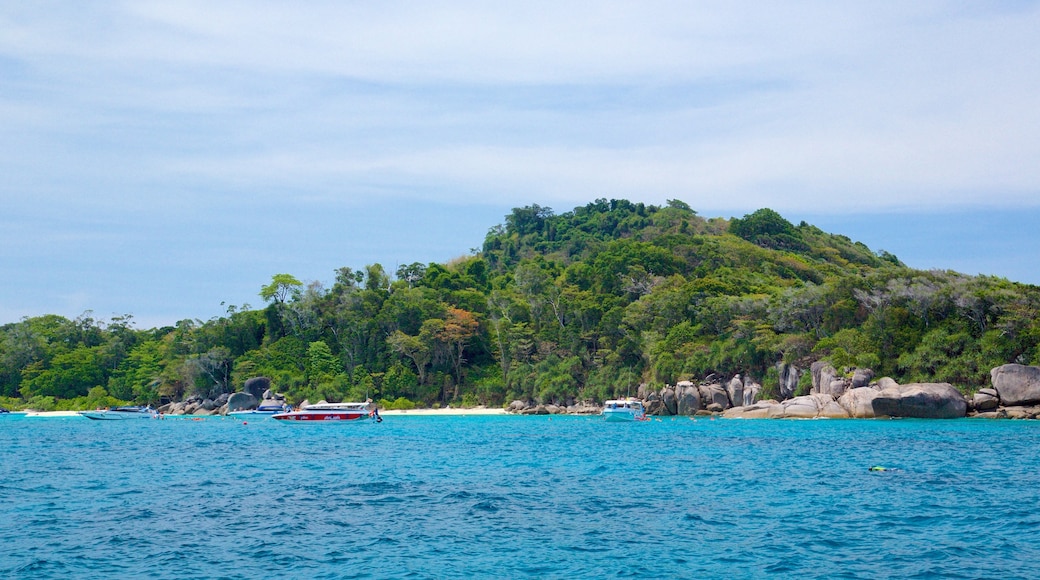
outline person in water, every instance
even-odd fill
[[[899,470],[895,468],[890,468],[878,465],[874,466],[868,467],[868,471],[876,472],[893,471]]]

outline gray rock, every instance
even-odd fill
[[[889,377],[883,377],[877,381],[877,388],[880,390],[884,390],[890,388],[899,386],[897,382]]]
[[[842,394],[838,401],[851,418],[875,418],[873,402],[881,390],[871,387],[860,387],[851,389]]]
[[[737,374],[728,382],[726,390],[729,401],[729,405],[725,406],[738,406],[743,404],[744,383],[739,374]]]
[[[723,412],[723,417],[728,418],[745,418],[750,419],[765,418],[769,418],[774,407],[780,406],[780,403],[774,400],[758,401],[751,405],[746,406],[734,407],[727,409]]]
[[[829,388],[831,382],[837,375],[837,371],[830,364],[823,361],[816,361],[811,365],[812,383],[812,393],[821,393],[825,389]]]
[[[966,416],[968,402],[958,390],[948,383],[915,383],[882,389],[872,401],[875,416],[927,418],[957,418]]]
[[[801,372],[797,367],[780,362],[776,365],[778,373],[779,383],[779,394],[782,400],[792,398],[797,390]]]
[[[730,407],[728,395],[724,387],[720,384],[699,385],[697,386],[701,401],[701,407],[705,409],[714,404],[719,406],[721,410]]]
[[[506,410],[511,413],[517,413],[522,411],[528,407],[527,403],[523,401],[519,400],[513,400],[509,405]]]
[[[755,382],[745,379],[743,398],[743,406],[749,406],[753,404],[761,389],[761,385]]]
[[[994,389],[981,389],[975,393],[972,399],[972,407],[978,411],[989,411],[997,408],[1000,404],[1000,400]]]
[[[991,380],[994,388],[998,394],[1002,405],[1007,406],[1019,406],[1040,403],[1040,367],[1015,364],[1007,364],[991,369]]]
[[[826,388],[821,389],[820,394],[829,395],[836,398],[841,396],[846,390],[848,385],[844,379],[838,378],[834,378],[827,384]]]
[[[271,381],[269,377],[256,377],[246,380],[242,391],[252,394],[258,400],[259,400],[264,398],[265,391],[269,390]]]
[[[812,394],[793,398],[780,403],[779,409],[775,408],[771,410],[771,416],[775,418],[815,418],[823,416],[828,417],[848,417],[847,413],[836,402],[832,396],[825,394]]]
[[[861,369],[857,368],[854,372],[851,383],[851,388],[857,388],[864,387],[869,385],[874,376],[874,371],[870,369]]]
[[[661,399],[664,405],[664,411],[663,415],[668,416],[674,416],[677,412],[678,402],[675,390],[669,387],[667,387],[661,390]]]
[[[693,416],[701,409],[700,398],[698,389],[691,383],[684,384],[681,382],[676,386],[677,392],[677,415],[684,416]]]
[[[230,395],[227,402],[227,411],[229,412],[254,409],[257,407],[257,398],[249,392],[238,392]]]

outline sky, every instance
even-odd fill
[[[223,316],[229,307],[263,307],[258,291],[280,272],[331,286],[338,268],[380,263],[392,274],[401,264],[443,262],[472,253],[513,208],[537,204],[563,213],[602,197],[656,204],[681,199],[705,217],[741,217],[763,206],[896,255],[911,267],[950,269],[1040,285],[1040,2],[851,2],[635,1],[407,2],[158,1],[106,2],[0,0],[0,324],[46,314],[101,319],[130,314],[139,329]]]

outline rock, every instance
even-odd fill
[[[691,383],[684,384],[681,382],[676,386],[677,392],[677,415],[684,416],[691,416],[701,409],[700,398],[698,389]]]
[[[761,401],[748,406],[733,407],[723,412],[723,417],[728,418],[769,418],[773,407],[779,406],[778,402],[771,400],[766,401]]]
[[[743,396],[743,405],[748,406],[752,405],[761,389],[761,385],[747,378],[745,380]]]
[[[637,388],[637,393],[636,395],[639,399],[644,400],[650,396],[651,392],[648,385],[645,383],[641,383]]]
[[[797,390],[801,372],[797,367],[780,362],[776,365],[778,373],[779,383],[779,393],[782,400],[792,398]]]
[[[822,418],[847,419],[850,416],[846,409],[835,400],[832,398],[828,401],[820,401],[821,405],[817,417]]]
[[[873,405],[873,401],[880,392],[880,390],[872,387],[861,387],[851,389],[842,394],[838,402],[851,418],[875,418]]]
[[[991,369],[991,381],[1000,399],[1002,406],[1019,406],[1040,403],[1040,367],[1015,364],[1007,364]]]
[[[812,364],[810,369],[812,376],[812,393],[822,393],[824,389],[829,388],[830,383],[837,375],[837,371],[830,364],[823,361],[817,361]]]
[[[893,387],[897,387],[899,386],[897,382],[889,377],[883,377],[877,381],[877,385],[879,390],[887,389]]]
[[[1004,407],[1004,417],[1011,419],[1030,419],[1035,417],[1035,415],[1030,407],[1020,406],[1011,406],[1009,407]]]
[[[698,391],[700,396],[702,408],[707,409],[710,405],[715,404],[719,406],[721,410],[731,406],[729,402],[728,394],[721,384],[716,384],[698,385]]]
[[[527,403],[523,401],[519,400],[513,400],[509,405],[506,410],[511,413],[517,413],[522,411],[528,407]]]
[[[1000,402],[999,396],[994,389],[984,388],[975,393],[972,399],[972,407],[978,411],[989,411],[995,409],[999,406]]]
[[[546,406],[540,404],[533,407],[528,407],[521,411],[521,415],[548,415],[549,412]]]
[[[247,392],[237,392],[229,395],[227,402],[227,411],[230,412],[244,410],[255,409],[257,406],[257,400],[255,396]]]
[[[861,369],[857,368],[854,372],[851,383],[851,388],[856,388],[865,387],[869,385],[874,376],[874,371],[870,369]]]
[[[246,380],[242,390],[251,394],[258,400],[265,398],[264,395],[266,391],[270,389],[270,378],[266,377],[256,377]]]
[[[667,387],[661,390],[661,398],[664,404],[664,411],[661,415],[668,416],[674,416],[677,412],[678,402],[675,390],[670,387]]]
[[[899,385],[881,390],[874,399],[872,403],[875,416],[926,418],[957,418],[966,416],[967,401],[959,391],[948,383],[916,383],[905,385]]]
[[[737,406],[743,404],[744,383],[739,374],[737,374],[727,383],[726,391],[730,404],[725,406]]]
[[[724,406],[718,403],[712,403],[706,406],[706,410],[712,413],[720,413],[724,411]]]
[[[819,397],[825,397],[830,398],[829,395],[810,394],[805,396],[795,397],[786,401],[781,404],[779,409],[774,409],[771,415],[776,418],[816,418],[819,412],[820,406]]]
[[[216,410],[218,406],[214,401],[209,399],[205,399],[199,406],[201,410],[203,410],[208,412]]]

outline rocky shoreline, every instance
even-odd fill
[[[875,381],[870,369],[854,369],[840,376],[832,366],[816,362],[812,367],[812,388],[808,395],[793,396],[799,373],[788,368],[781,368],[781,392],[790,396],[782,400],[770,399],[755,401],[762,387],[754,381],[736,376],[724,384],[712,377],[696,385],[686,380],[653,392],[641,385],[638,395],[646,407],[649,416],[689,416],[710,415],[728,418],[958,418],[968,417],[1022,419],[1040,419],[1040,367],[1010,364],[991,369],[991,387],[984,388],[967,398],[950,383],[923,383],[899,384],[886,376]],[[587,415],[600,413],[601,407],[593,403],[570,403],[566,405],[548,405],[514,401],[506,410],[511,413],[524,415],[567,414]]]
[[[655,391],[640,385],[637,394],[651,416],[718,416],[728,418],[961,418],[966,417],[1024,419],[1040,419],[1040,367],[1010,364],[991,369],[991,385],[967,397],[950,383],[921,383],[899,384],[888,376],[875,380],[871,369],[853,369],[841,374],[828,364],[816,363],[811,367],[812,387],[808,395],[794,396],[800,371],[788,367],[780,368],[781,385],[779,391],[786,398],[757,400],[762,386],[747,377],[735,376],[725,383],[712,376],[696,385],[688,380]],[[259,405],[285,405],[285,397],[270,390],[270,379],[260,377],[247,381],[243,392],[222,395],[213,400],[196,397],[162,406],[157,410],[168,415],[225,415],[231,411],[255,408]],[[513,401],[503,412],[520,415],[599,415],[602,405],[589,401],[581,402],[573,401],[560,405]]]

